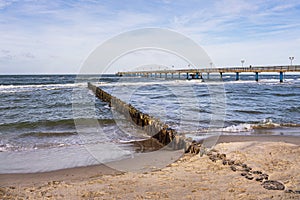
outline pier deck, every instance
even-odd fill
[[[188,79],[191,74],[193,79],[194,78],[198,79],[198,78],[202,79],[202,74],[206,72],[209,76],[209,73],[219,73],[222,79],[222,74],[225,73],[236,73],[236,80],[239,80],[239,73],[246,72],[251,72],[255,73],[255,78],[257,82],[258,80],[258,73],[265,72],[278,72],[280,77],[280,82],[283,82],[283,73],[288,72],[300,72],[300,65],[290,65],[288,66],[264,66],[242,67],[234,67],[214,68],[210,68],[188,69],[166,70],[161,70],[139,71],[134,71],[120,72],[116,73],[116,75],[121,76],[130,75],[137,76],[141,75],[142,76],[151,76],[154,74],[155,78],[158,73],[161,77],[164,73],[166,77],[168,75],[166,74],[171,74],[173,79],[173,74],[178,74],[180,78],[180,74],[186,74],[186,75]]]

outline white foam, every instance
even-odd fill
[[[223,134],[230,133],[250,133],[254,131],[254,129],[265,128],[275,128],[280,127],[283,125],[272,122],[272,119],[268,118],[266,120],[265,118],[262,122],[255,124],[251,124],[245,123],[236,125],[232,125],[227,127],[216,129],[211,129],[208,131],[216,132],[222,132]],[[207,131],[209,130],[205,130]]]
[[[156,79],[154,80],[149,79],[147,82],[143,81],[130,82],[124,81],[120,80],[120,81],[113,83],[102,82],[98,82],[94,83],[98,86],[110,86],[114,87],[131,86],[136,86],[161,85],[166,85],[164,86],[173,85],[214,85],[235,84],[245,84],[243,83],[252,84],[281,84],[278,79],[259,79],[259,83],[254,80],[241,80],[235,81],[237,80],[225,81],[217,81],[204,79],[203,81],[200,79],[189,79],[191,80],[183,79],[173,79],[160,81]],[[284,82],[287,83],[292,83],[296,80],[292,79],[285,79]]]
[[[285,124],[278,124],[273,122],[272,119],[268,118],[263,120],[259,123],[255,124],[244,123],[236,125],[233,125],[222,128],[213,128],[195,131],[196,132],[190,132],[192,131],[186,132],[192,135],[203,134],[212,133],[229,134],[252,134],[250,133],[254,131],[254,129],[267,128],[275,128],[283,126],[288,126]]]
[[[210,132],[215,133],[213,132],[217,133],[221,133],[222,131],[222,134],[231,133],[229,134],[236,133],[240,133],[244,132],[245,133],[249,133],[253,131],[253,126],[252,124],[242,123],[244,124],[232,125],[227,127],[221,128],[212,128],[205,130],[199,131],[201,132],[205,132],[209,133]]]
[[[251,124],[246,124],[246,123],[244,124],[234,125],[226,127],[221,130],[224,132],[248,132],[253,130],[253,129]]]
[[[53,90],[63,88],[67,88],[84,87],[82,86],[86,87],[88,85],[85,83],[70,83],[66,84],[48,84],[30,85],[0,85],[0,93],[12,93],[28,91],[38,90],[42,89],[49,90]]]
[[[158,85],[187,85],[204,84],[208,84],[200,79],[196,79],[190,80],[182,79],[184,80],[172,79],[174,80],[170,80],[156,81],[158,80],[153,81],[149,81],[145,82],[143,81],[129,82],[121,81],[113,83],[100,82],[94,83],[98,86],[111,86],[115,87],[128,86],[134,86],[139,85],[139,86]],[[217,84],[225,84],[222,82],[214,82]],[[207,83],[209,84],[213,83],[211,82]]]
[[[290,82],[295,80],[293,79],[284,79],[284,81],[290,81]]]
[[[279,127],[282,125],[273,122],[272,119],[268,118],[266,119],[265,119],[260,123],[251,125],[254,127],[252,128],[270,128]]]
[[[0,152],[4,152],[8,150],[4,147],[0,147]]]

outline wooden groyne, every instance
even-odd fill
[[[160,120],[153,117],[140,111],[130,104],[128,104],[116,97],[111,95],[102,89],[88,82],[88,88],[93,91],[96,97],[103,101],[108,103],[110,107],[112,107],[118,112],[124,115],[128,119],[130,120],[136,125],[144,131],[150,136],[155,139],[160,143],[165,146],[167,145],[173,149],[191,149],[190,145],[186,145],[187,141],[182,137],[178,136],[175,130],[169,127],[169,125],[162,123]]]

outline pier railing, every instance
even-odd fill
[[[239,67],[224,67],[210,68],[190,69],[167,70],[153,70],[139,71],[135,71],[119,72],[115,75],[123,75],[140,74],[169,73],[218,73],[223,72],[221,73],[232,72],[282,72],[300,72],[300,65],[292,65],[287,66],[259,66]]]
[[[119,72],[115,74],[119,76],[124,76],[128,75],[133,76],[137,76],[139,75],[149,77],[147,76],[151,76],[154,74],[155,78],[158,74],[161,78],[163,73],[167,77],[168,74],[171,74],[173,79],[173,74],[178,74],[179,78],[181,74],[185,74],[188,79],[190,74],[193,77],[191,78],[202,79],[202,74],[206,72],[209,76],[209,73],[220,73],[221,79],[223,73],[236,73],[236,80],[239,80],[239,73],[246,72],[252,72],[256,74],[255,76],[255,80],[258,81],[258,73],[265,72],[278,72],[280,76],[280,82],[283,82],[283,73],[288,72],[300,72],[300,65],[291,65],[287,66],[260,66],[238,67],[227,67],[207,68],[191,69],[161,70],[155,70],[139,71],[135,71]]]

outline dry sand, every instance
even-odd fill
[[[115,199],[300,199],[300,194],[288,193],[282,190],[268,190],[262,187],[261,182],[254,180],[249,180],[242,176],[240,171],[232,171],[229,165],[223,165],[221,159],[215,162],[211,161],[207,155],[202,156],[196,155],[186,154],[176,162],[160,170],[145,173],[129,172],[123,173],[117,172],[104,166],[94,166],[81,168],[69,169],[52,172],[37,174],[20,174],[0,175],[1,186],[0,195],[0,199]],[[290,189],[294,191],[300,191],[300,153],[299,138],[295,138],[283,140],[279,136],[268,140],[265,138],[255,138],[243,137],[234,138],[222,137],[219,144],[214,147],[220,153],[225,153],[227,158],[232,160],[239,161],[250,166],[254,170],[261,171],[269,175],[269,180],[275,180],[285,184],[285,190]]]

